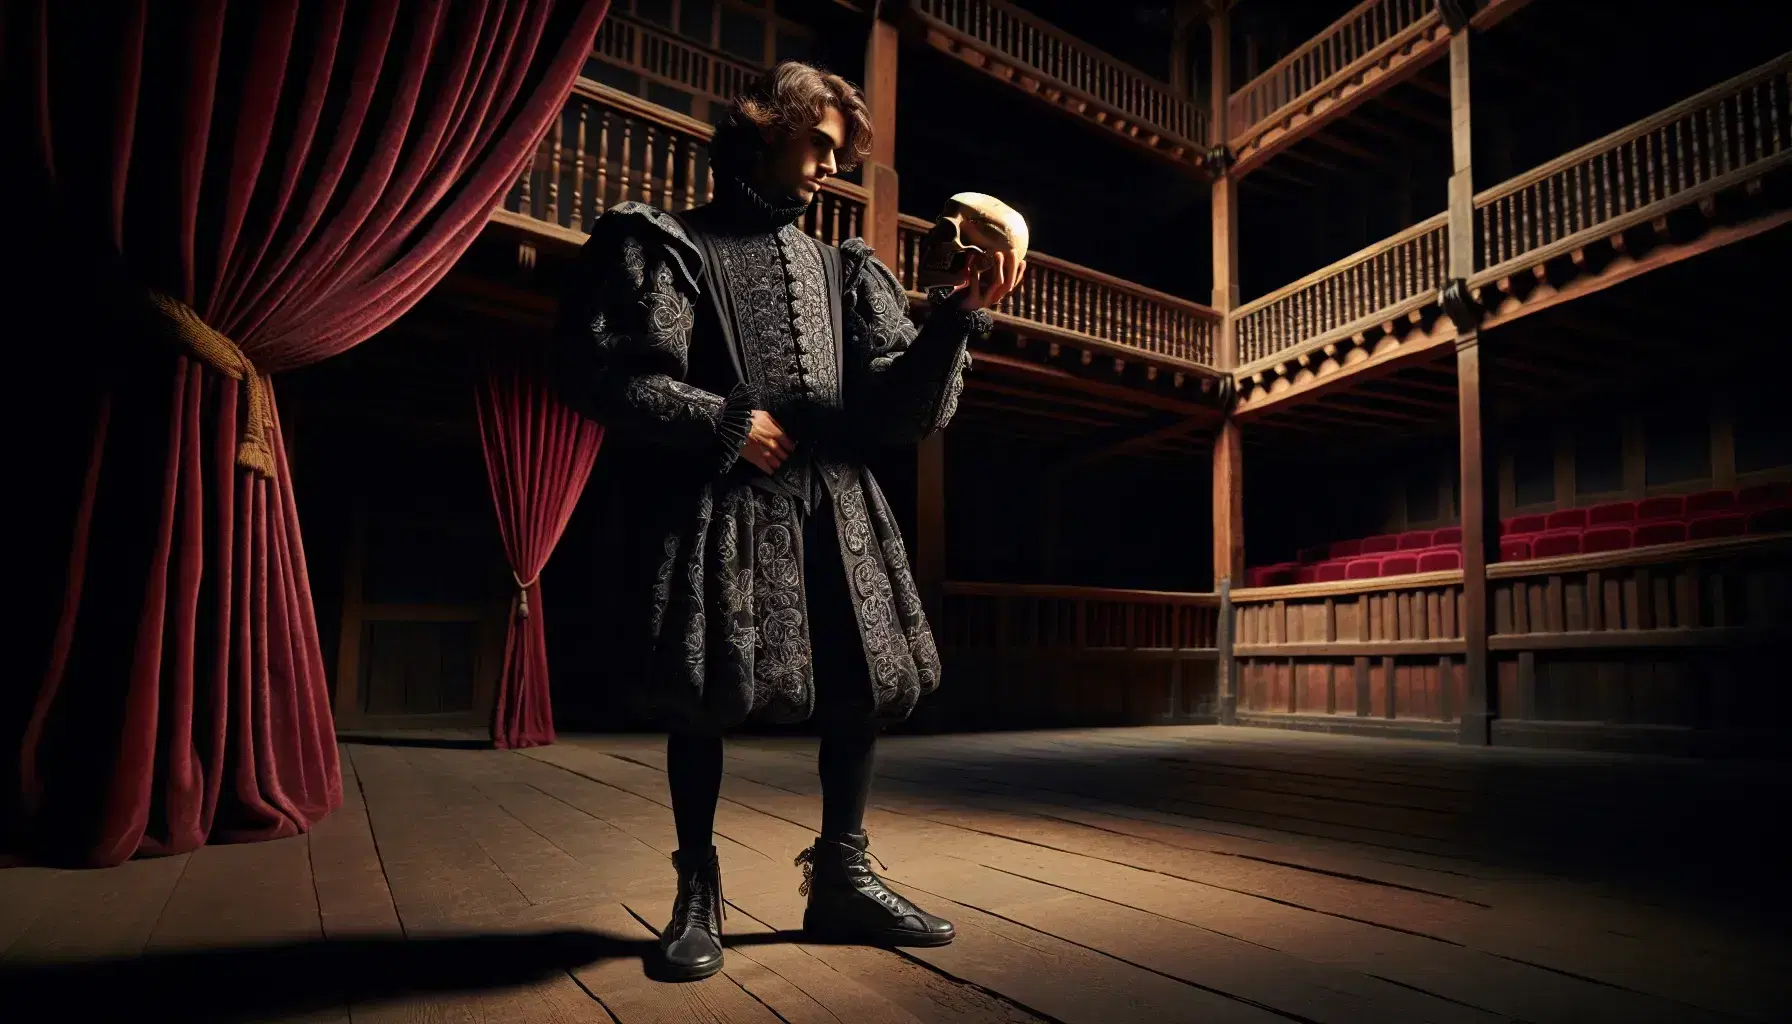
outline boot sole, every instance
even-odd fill
[[[805,914],[804,931],[814,937],[833,941],[885,946],[896,946],[928,948],[948,945],[956,939],[956,931],[940,934],[919,933],[905,930],[867,930],[813,923],[809,915]]]
[[[662,958],[658,963],[656,973],[659,980],[669,982],[682,982],[704,980],[722,971],[723,963],[719,958],[713,965],[698,967],[685,967],[671,964]]]

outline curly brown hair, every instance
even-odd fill
[[[816,127],[828,107],[841,111],[847,130],[837,158],[842,172],[855,168],[871,154],[873,128],[869,110],[860,89],[842,77],[805,63],[787,60],[777,64],[736,97],[718,127],[710,148],[712,161],[720,168],[745,173],[764,144],[762,133],[767,127],[786,137]]]

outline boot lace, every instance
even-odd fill
[[[820,844],[820,840],[798,854],[792,864],[802,867],[803,880],[799,887],[799,895],[807,896],[812,887],[817,851]],[[887,867],[876,854],[871,852],[868,847],[862,853],[876,862],[881,869],[888,871]],[[852,850],[856,854],[862,851]]]
[[[688,877],[687,894],[675,911],[675,917],[686,927],[696,927],[709,928],[712,921],[726,920],[726,902],[723,894],[719,870],[713,870],[713,865],[705,865],[690,872]]]

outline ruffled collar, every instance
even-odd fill
[[[797,221],[807,212],[810,203],[793,198],[770,201],[739,176],[718,173],[712,205],[713,214],[723,227],[745,233],[770,233]]]

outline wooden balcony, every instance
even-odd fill
[[[544,242],[570,248],[583,243],[590,222],[613,205],[626,201],[637,201],[679,212],[707,202],[713,194],[713,181],[706,148],[714,129],[709,125],[588,79],[579,79],[566,108],[537,149],[536,157],[493,214],[493,222],[522,233],[528,245]],[[815,237],[832,245],[863,232],[867,192],[853,183],[831,178],[806,217],[804,228]]]
[[[1791,52],[1475,196],[1477,271],[1468,283],[1494,322],[1615,282],[1661,264],[1783,222],[1783,213],[1732,225],[1701,224],[1695,241],[1677,240],[1669,216],[1696,207],[1701,221],[1715,222],[1724,193],[1759,194],[1766,176],[1792,161],[1792,56]],[[1633,229],[1644,229],[1645,238],[1633,238]],[[1636,251],[1653,243],[1645,257]]]
[[[1228,101],[1229,145],[1236,161],[1233,173],[1242,174],[1376,94],[1405,79],[1447,52],[1449,32],[1434,0],[1366,0],[1231,95]]]
[[[712,127],[590,80],[580,80],[564,113],[541,143],[535,159],[493,214],[493,222],[519,238],[519,258],[529,264],[541,244],[569,250],[583,243],[589,223],[610,206],[632,199],[678,212],[708,201],[714,188],[706,151]],[[1151,382],[1166,372],[1178,387],[1196,377],[1211,389],[1217,374],[1211,368],[1219,315],[1210,308],[1041,253],[1032,253],[1026,280],[995,312],[996,320],[1023,344],[1039,338],[1054,356],[1064,346],[1081,352],[1084,366],[1099,356],[1113,361],[1117,370],[1143,366],[1142,375]],[[832,245],[863,232],[867,193],[859,185],[830,179],[804,223],[809,234]],[[913,285],[920,243],[931,222],[905,216],[900,223],[901,248],[890,262],[915,299],[923,298]]]
[[[1478,271],[1469,279],[1470,293],[1488,313],[1483,326],[1492,326],[1784,224],[1792,215],[1764,189],[1769,177],[1792,163],[1792,54],[1785,55],[1483,192],[1474,201]],[[1447,215],[1440,214],[1248,304],[1234,313],[1239,350],[1240,411],[1249,415],[1283,397],[1321,387],[1326,379],[1419,360],[1456,337],[1454,324],[1439,312],[1438,291],[1445,278]]]
[[[912,0],[906,13],[911,30],[935,48],[1048,103],[1132,145],[1186,167],[1203,168],[1210,145],[1206,113],[1167,84],[1100,51],[1003,0]]]
[[[941,691],[945,715],[963,722],[1076,721],[1138,722],[1213,719],[1220,602],[1216,594],[948,581],[944,586],[945,612],[937,626],[941,651],[954,683]]]
[[[605,17],[593,48],[593,56],[633,71],[651,80],[691,91],[717,102],[728,103],[764,70],[753,64],[737,60],[621,13],[612,12]]]

